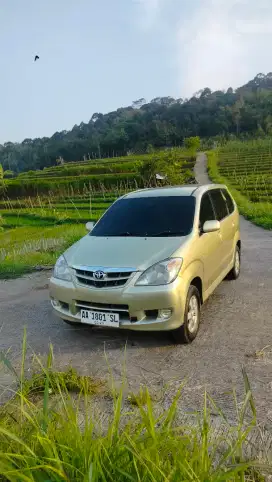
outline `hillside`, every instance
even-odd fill
[[[129,151],[137,154],[146,152],[150,144],[155,148],[171,146],[181,146],[185,137],[198,135],[203,138],[207,138],[222,135],[226,136],[235,135],[243,137],[261,136],[272,133],[272,72],[266,75],[260,73],[252,80],[235,91],[231,87],[225,92],[219,90],[212,92],[209,88],[205,88],[188,100],[176,99],[169,97],[158,97],[148,103],[143,99],[134,102],[132,106],[121,108],[107,114],[94,113],[89,122],[76,125],[69,131],[56,132],[51,138],[26,139],[21,143],[6,142],[0,149],[0,162],[5,170],[17,172],[40,169],[56,165],[56,159],[61,158],[68,162],[92,158],[126,156]]]

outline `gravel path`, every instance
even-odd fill
[[[191,346],[174,346],[166,333],[141,333],[85,328],[75,329],[67,326],[53,316],[48,298],[48,278],[51,273],[37,273],[14,281],[0,282],[0,348],[5,351],[10,349],[9,356],[15,364],[19,363],[23,326],[27,327],[28,340],[31,350],[38,354],[45,355],[50,341],[54,346],[56,367],[63,368],[72,363],[82,373],[94,374],[98,376],[107,376],[108,370],[105,353],[115,378],[120,381],[122,374],[124,357],[126,357],[126,369],[130,387],[135,388],[146,382],[153,390],[160,391],[167,385],[170,396],[184,380],[188,381],[183,391],[183,403],[189,409],[201,407],[203,400],[203,394],[205,387],[225,411],[231,415],[235,412],[230,390],[235,386],[239,397],[243,392],[243,382],[241,367],[245,366],[253,388],[260,419],[272,424],[272,232],[262,230],[241,218],[242,240],[242,273],[240,279],[235,282],[224,281],[210,298],[203,308],[201,329],[197,338]],[[196,167],[196,177],[199,182],[206,182],[205,156],[199,155]],[[8,377],[3,375],[1,379],[2,385],[8,385],[10,381]]]

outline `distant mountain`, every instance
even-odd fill
[[[260,74],[243,86],[235,90],[230,88],[226,91],[212,91],[206,87],[189,99],[175,99],[171,97],[158,97],[147,103],[143,98],[133,102],[132,106],[118,109],[105,115],[98,113],[93,114],[89,122],[76,125],[69,131],[56,132],[51,138],[26,139],[21,143],[14,143],[8,142],[0,146],[0,162],[5,170],[17,172],[28,170],[40,169],[57,164],[57,159],[62,159],[66,162],[80,160],[86,158],[113,157],[117,155],[125,155],[129,152],[145,152],[150,146],[157,148],[182,145],[184,138],[197,135],[204,139],[221,135],[227,137],[235,135],[242,137],[260,136],[272,134],[272,73]]]

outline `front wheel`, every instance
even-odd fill
[[[228,274],[227,277],[229,280],[235,280],[239,278],[241,267],[241,252],[239,246],[237,245],[235,249],[234,260],[233,268],[231,270]]]
[[[199,329],[200,323],[200,295],[198,289],[194,286],[191,285],[188,291],[185,307],[184,317],[184,321],[182,325],[177,329],[172,332],[175,341],[179,344],[187,344],[192,342],[196,337]]]

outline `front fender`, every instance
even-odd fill
[[[203,287],[204,272],[204,268],[203,263],[199,260],[195,260],[185,267],[186,268],[182,271],[181,275],[183,283],[184,289],[186,292],[186,296],[187,294],[190,286],[195,278],[199,278],[201,280],[201,284]]]

